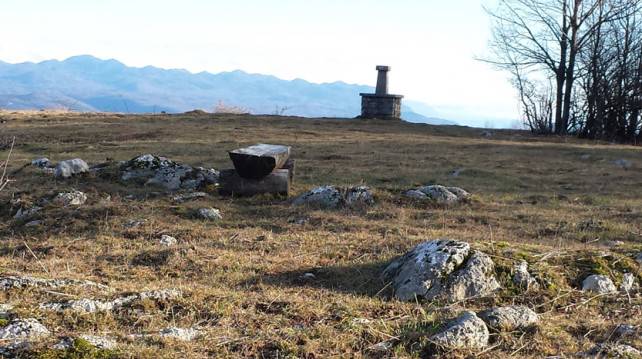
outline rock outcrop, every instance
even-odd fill
[[[202,208],[198,209],[196,213],[197,217],[204,220],[213,221],[221,220],[222,216],[219,210],[214,208],[209,207],[211,208]]]
[[[514,265],[513,283],[519,287],[526,290],[535,290],[539,289],[539,285],[536,279],[532,276],[528,270],[528,262],[522,260]]]
[[[403,194],[407,197],[420,200],[430,200],[443,205],[449,205],[464,201],[470,198],[470,194],[466,191],[458,187],[448,187],[440,185],[428,185],[408,190]]]
[[[211,184],[218,184],[219,172],[213,169],[207,169],[200,167],[194,168],[188,165],[177,163],[164,157],[146,154],[134,158],[121,164],[120,168],[122,181],[134,181],[146,185],[155,185],[163,187],[167,190],[171,191],[184,190],[195,190]]]
[[[494,275],[494,263],[486,254],[471,249],[468,243],[445,239],[440,239],[422,243],[400,258],[392,262],[384,271],[383,276],[386,281],[391,281],[395,297],[401,300],[410,301],[416,298],[428,300],[442,300],[448,302],[454,302],[469,298],[489,295],[500,287]]]
[[[491,328],[498,331],[503,331],[524,330],[538,323],[539,319],[537,313],[525,306],[507,306],[489,309],[478,314],[479,317]]]
[[[66,310],[89,313],[111,311],[131,304],[139,300],[150,299],[160,301],[175,299],[182,295],[181,291],[174,289],[168,289],[166,290],[148,291],[122,296],[109,301],[90,299],[82,299],[63,302],[56,302],[44,303],[40,305],[40,309],[62,312]]]
[[[373,194],[368,186],[356,186],[342,189],[338,189],[333,186],[321,186],[313,189],[295,198],[292,203],[296,206],[306,205],[314,208],[331,209],[336,209],[342,207],[364,207],[373,205],[375,203]]]
[[[58,205],[60,205],[65,207],[70,206],[80,206],[84,204],[87,200],[87,196],[84,192],[74,190],[70,192],[64,192],[60,193],[54,198],[53,202]]]

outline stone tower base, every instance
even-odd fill
[[[391,95],[387,94],[383,95],[375,94],[367,94],[363,93],[361,95],[362,99],[361,114],[361,118],[393,119],[401,119],[401,103],[403,96],[401,95]]]

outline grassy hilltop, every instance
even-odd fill
[[[534,137],[522,131],[494,131],[489,138],[479,129],[450,126],[429,126],[394,122],[227,115],[180,115],[132,116],[107,114],[27,113],[0,113],[0,158],[6,158],[8,138],[17,137],[9,169],[15,181],[0,196],[0,275],[30,275],[35,277],[89,280],[110,286],[108,290],[74,287],[55,289],[29,288],[0,291],[0,303],[11,303],[18,318],[36,318],[55,334],[32,348],[32,356],[61,357],[61,352],[50,349],[60,335],[102,334],[117,338],[121,346],[116,351],[86,351],[96,357],[290,357],[419,357],[427,354],[426,335],[465,309],[480,310],[499,304],[525,304],[541,314],[540,326],[530,331],[493,334],[491,346],[480,357],[536,357],[577,353],[610,339],[617,324],[642,325],[642,298],[638,295],[594,296],[577,290],[587,274],[608,274],[618,286],[623,272],[632,272],[641,280],[642,273],[634,258],[642,249],[642,148],[548,137]],[[126,160],[150,152],[182,163],[219,169],[232,167],[226,151],[258,142],[290,145],[297,165],[292,196],[320,185],[370,185],[376,196],[376,206],[360,210],[319,210],[292,206],[283,198],[262,197],[246,199],[222,198],[210,187],[211,197],[179,204],[160,189],[121,183],[116,176],[92,174],[60,181],[26,164],[41,155],[55,161],[79,157],[91,164]],[[450,238],[466,241],[492,256],[502,288],[495,296],[446,306],[435,303],[408,303],[395,300],[380,275],[385,264],[424,240]],[[128,308],[96,314],[57,313],[40,309],[39,303],[84,298],[112,298],[123,293],[170,288],[181,289],[183,297],[159,302],[144,300]],[[88,203],[78,208],[44,208],[41,226],[28,227],[13,218],[17,201],[34,204],[40,197],[73,189],[87,193]],[[471,202],[448,207],[416,202],[401,196],[401,191],[426,183],[460,186],[473,194]],[[156,339],[134,340],[129,335],[151,333],[170,326],[202,328],[204,335],[190,342]],[[510,282],[514,262],[525,258],[544,285],[540,290],[524,293]],[[219,208],[224,218],[219,222],[204,222],[191,217],[192,210],[203,206]],[[170,248],[157,244],[161,234],[176,236],[178,244]],[[375,351],[371,346],[388,341],[395,344],[386,352]],[[632,162],[627,170],[613,163],[621,158]],[[130,228],[127,222],[145,220],[141,226]],[[642,350],[640,337],[628,341]]]

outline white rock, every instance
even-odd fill
[[[371,192],[369,187],[365,186],[358,186],[349,188],[346,192],[345,199],[345,204],[350,207],[361,207],[370,206],[375,203],[373,194]]]
[[[21,341],[25,340],[29,341],[50,335],[49,330],[35,319],[31,318],[27,319],[15,319],[8,325],[0,328],[0,339],[11,341]]]
[[[59,162],[55,169],[54,174],[56,177],[69,178],[75,175],[81,174],[89,171],[89,167],[87,163],[81,159],[77,158],[75,159],[67,160]]]
[[[177,239],[171,236],[167,235],[162,235],[160,240],[159,241],[160,244],[166,246],[172,246],[176,244],[177,243]]]
[[[500,287],[494,275],[494,264],[488,256],[478,251],[471,251],[468,243],[445,239],[440,239],[419,244],[402,257],[392,262],[384,271],[383,276],[386,281],[391,281],[395,293],[395,297],[401,300],[409,301],[421,298],[428,300],[438,299],[453,302],[468,298],[487,295]]]
[[[118,346],[116,342],[113,338],[91,335],[82,335],[78,338],[84,340],[93,346],[100,349],[105,349],[107,350],[114,349]],[[63,337],[58,343],[53,346],[54,349],[61,350],[66,350],[74,347],[74,338],[70,337]]]
[[[191,341],[197,338],[201,335],[200,331],[194,328],[184,328],[171,327],[163,329],[159,332],[159,337],[167,339],[174,339],[182,341]]]
[[[60,193],[55,197],[54,202],[55,203],[62,206],[80,206],[84,204],[87,200],[87,196],[84,192],[74,190],[70,192],[64,192]]]
[[[44,303],[40,305],[40,309],[62,312],[66,310],[89,313],[102,312],[114,310],[131,304],[137,301],[146,299],[159,300],[168,300],[180,297],[182,294],[179,290],[173,289],[165,289],[167,290],[148,291],[119,297],[110,301],[90,299],[82,299],[63,302],[56,302]]]
[[[476,316],[474,312],[467,311],[463,313],[456,319],[448,324],[441,330],[429,338],[428,340],[440,348],[448,350],[480,350],[486,347],[488,344],[490,333],[483,320]]]
[[[103,289],[108,289],[108,286],[90,281],[69,279],[47,279],[28,276],[5,276],[0,278],[0,290],[4,291],[12,289],[17,289],[31,287],[42,287],[55,288],[71,286],[91,287],[95,287]]]
[[[193,192],[191,193],[181,194],[173,197],[173,201],[180,203],[186,202],[192,200],[199,199],[207,197],[207,193],[203,192]]]
[[[609,277],[602,275],[590,275],[583,281],[582,288],[583,291],[587,291],[594,292],[600,294],[604,294],[617,292],[617,288]]]
[[[525,306],[508,306],[504,307],[499,307],[484,311],[477,315],[491,328],[501,331],[524,330],[538,323],[539,319],[537,313]]]
[[[197,212],[198,217],[205,220],[215,221],[218,220],[222,220],[222,215],[221,215],[219,210],[214,208],[199,208]]]
[[[524,259],[515,264],[514,268],[513,283],[522,288],[528,291],[532,289],[535,290],[539,289],[539,285],[535,278],[534,279],[528,270],[528,264]]]
[[[171,191],[175,191],[180,189],[193,190],[211,184],[218,184],[219,172],[213,169],[207,169],[199,167],[193,168],[188,165],[180,164],[161,156],[157,156],[149,154],[145,154],[132,159],[121,164],[121,178],[124,182],[133,180],[141,182],[146,185],[156,185],[161,186]]]
[[[409,190],[404,193],[404,196],[415,199],[426,199],[428,198],[426,194],[420,191],[412,189],[413,190]]]
[[[406,191],[404,194],[407,197],[418,199],[429,199],[434,201],[439,204],[446,205],[450,205],[459,202],[464,201],[470,197],[470,194],[466,191],[458,187],[447,187],[440,185],[428,185]]]
[[[603,344],[598,344],[587,352],[578,354],[580,357],[595,358],[639,358],[642,354],[642,352],[631,346],[625,344],[617,343],[601,343]]]
[[[637,286],[637,281],[635,275],[631,273],[624,273],[623,276],[622,282],[620,287],[620,291],[628,293],[629,292],[633,291]]]
[[[339,190],[332,186],[324,186],[313,189],[310,191],[301,195],[293,200],[293,206],[307,205],[313,207],[332,209],[340,207],[343,203],[343,199]]]

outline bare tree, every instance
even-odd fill
[[[0,178],[0,191],[1,193],[12,180],[9,179],[7,171],[8,170],[8,166],[11,156],[15,143],[15,136],[12,140],[7,157],[8,158],[4,161],[0,161],[0,168],[2,172],[1,171]]]

